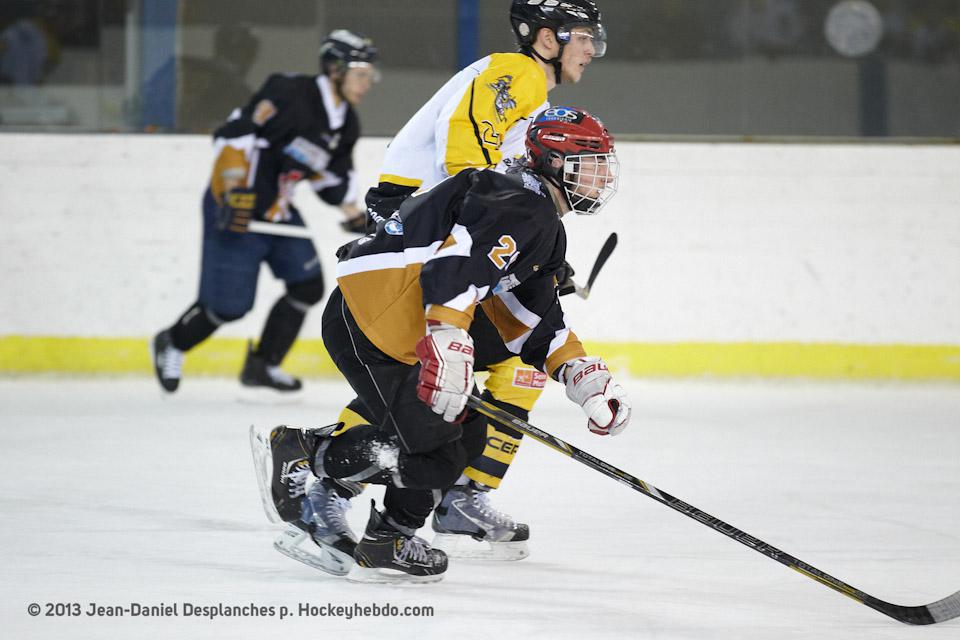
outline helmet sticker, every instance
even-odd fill
[[[537,121],[560,121],[578,123],[583,120],[583,112],[567,107],[559,106],[549,108],[542,113],[537,119]]]

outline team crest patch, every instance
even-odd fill
[[[398,220],[394,218],[386,220],[384,227],[385,232],[390,235],[398,236],[403,235],[403,224]]]
[[[546,373],[531,369],[516,369],[512,386],[528,388],[541,389],[545,387],[547,378]]]
[[[259,126],[261,126],[273,117],[277,112],[276,106],[269,99],[263,99],[256,104],[252,118],[253,122]]]
[[[516,101],[510,94],[512,80],[512,76],[508,75],[503,75],[494,82],[486,85],[495,92],[494,104],[498,117],[501,122],[507,122],[506,111],[513,109],[517,107]]]

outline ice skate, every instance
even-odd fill
[[[348,581],[368,583],[425,583],[441,581],[447,568],[447,557],[444,552],[433,548],[424,540],[415,536],[415,531],[395,524],[379,513],[371,501],[371,515],[363,537],[357,545],[354,554],[355,564],[347,577]]]
[[[306,483],[312,474],[310,462],[320,438],[330,435],[337,425],[331,425],[317,430],[306,430],[279,425],[268,432],[251,425],[249,433],[250,443],[262,504],[267,518],[274,523],[292,522],[300,518],[302,507],[301,503],[306,494]]]
[[[241,383],[245,389],[244,394],[239,397],[241,401],[266,401],[275,402],[279,400],[287,401],[300,399],[302,386],[301,380],[286,373],[277,366],[270,365],[262,358],[255,353],[251,341],[248,346],[246,360],[240,378]]]
[[[157,334],[152,341],[151,353],[157,378],[162,388],[167,392],[172,393],[177,390],[180,382],[184,353],[172,345],[171,338],[169,330],[164,330]]]
[[[353,482],[322,478],[312,484],[303,500],[300,518],[289,524],[287,528],[274,542],[274,548],[284,555],[317,569],[339,576],[346,575],[354,565],[353,553],[358,541],[346,520],[346,513],[350,506],[350,499],[360,493],[363,485]]]
[[[444,550],[449,557],[506,560],[519,560],[528,556],[529,527],[525,524],[515,522],[510,516],[495,509],[489,502],[489,489],[470,481],[468,485],[457,485],[447,490],[439,506],[435,509],[431,525],[435,533],[433,544],[436,548]]]

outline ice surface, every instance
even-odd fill
[[[445,581],[434,585],[395,587],[350,584],[289,560],[270,548],[279,528],[267,523],[260,506],[246,435],[250,423],[312,425],[330,423],[350,395],[345,384],[309,380],[302,404],[278,406],[239,403],[240,386],[231,380],[187,379],[174,397],[162,398],[153,380],[142,379],[0,378],[2,608],[3,638],[278,638],[485,638],[840,639],[960,638],[960,620],[919,630],[905,627],[529,439],[493,503],[531,526],[531,557],[516,563],[453,561]],[[960,588],[960,386],[782,384],[627,381],[635,412],[631,428],[613,440],[591,435],[558,386],[547,389],[530,422],[879,598],[906,605],[929,603]],[[432,606],[434,617],[344,618],[297,616],[298,604]],[[289,618],[183,618],[183,604],[287,606]],[[87,617],[92,602],[107,605],[178,603],[180,617]],[[81,603],[81,617],[28,616],[29,603]],[[350,514],[356,530],[365,522],[369,504],[361,497]],[[364,498],[381,496],[379,488],[370,488]]]

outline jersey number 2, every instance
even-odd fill
[[[512,258],[517,254],[516,241],[509,235],[502,235],[499,239],[499,245],[495,247],[488,253],[488,257],[498,269],[503,270],[512,262]]]

